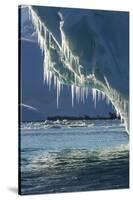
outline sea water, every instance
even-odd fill
[[[21,194],[36,194],[49,193],[66,192],[85,191],[109,189],[128,188],[129,186],[129,140],[128,135],[125,131],[124,126],[119,120],[71,120],[53,121],[47,120],[44,122],[36,122],[22,123],[20,130],[20,178],[20,190]]]

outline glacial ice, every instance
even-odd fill
[[[117,114],[121,116],[121,120],[125,123],[126,130],[129,131],[128,114],[128,97],[125,98],[124,94],[120,92],[112,86],[109,82],[110,82],[106,76],[103,77],[104,81],[102,81],[96,77],[94,68],[87,75],[83,70],[85,67],[81,64],[79,56],[74,54],[71,47],[70,42],[63,29],[65,21],[64,21],[62,13],[58,11],[58,14],[60,17],[59,27],[61,39],[61,44],[55,37],[53,32],[51,32],[45,23],[31,5],[29,8],[29,15],[35,28],[38,38],[38,43],[44,55],[44,80],[48,85],[50,90],[51,86],[51,80],[54,79],[54,86],[57,91],[57,109],[59,106],[59,99],[61,91],[62,84],[68,84],[71,89],[72,102],[72,106],[74,106],[75,99],[78,102],[85,102],[85,100],[89,94],[89,88],[92,88],[92,97],[94,102],[95,108],[98,100],[106,98],[107,105],[110,101],[116,110]],[[115,74],[117,72],[112,72]],[[110,76],[111,78],[115,78]],[[113,67],[112,63],[111,64]]]

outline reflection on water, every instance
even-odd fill
[[[63,121],[58,121],[54,122],[50,121],[33,123],[23,123],[21,129],[21,193],[24,194],[50,193],[55,192],[60,192],[83,191],[106,189],[125,188],[129,188],[129,163],[128,140],[128,136],[125,132],[124,128],[118,120],[100,121],[70,121],[65,120]]]

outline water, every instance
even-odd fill
[[[33,194],[65,192],[100,190],[106,189],[129,188],[129,154],[128,147],[129,139],[124,127],[119,120],[99,120],[91,121],[87,120],[77,121],[71,121],[65,120],[63,121],[52,121],[25,123],[21,124],[20,138],[21,144],[21,148],[20,153],[21,157],[20,161],[21,183],[21,194]]]

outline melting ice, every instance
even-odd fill
[[[39,44],[43,54],[44,54],[44,80],[48,85],[50,90],[51,86],[51,82],[52,78],[54,81],[54,85],[57,91],[57,109],[59,106],[59,100],[62,84],[62,78],[65,79],[65,77],[60,77],[62,76],[58,68],[55,67],[57,61],[53,62],[53,56],[52,59],[51,58],[54,52],[58,58],[62,63],[63,67],[71,72],[74,77],[74,79],[70,79],[71,83],[69,84],[71,88],[72,106],[74,106],[75,99],[76,101],[85,103],[85,100],[88,96],[89,92],[89,88],[87,88],[87,85],[82,84],[85,82],[85,78],[84,74],[81,73],[81,68],[84,67],[80,65],[79,58],[76,56],[74,56],[69,45],[69,43],[66,38],[62,28],[64,23],[62,16],[61,17],[60,25],[61,41],[61,46],[58,42],[52,33],[49,31],[44,22],[41,21],[39,17],[36,13],[32,8],[33,7],[29,6],[29,15],[30,15],[38,37],[38,44]],[[106,77],[104,75],[105,85],[102,87],[106,87],[105,92],[102,91],[97,88],[93,88],[92,91],[92,97],[94,102],[95,108],[96,106],[97,100],[104,99],[106,98],[107,105],[110,101],[116,110],[117,114],[120,114],[122,121],[124,118],[125,125],[128,130],[128,101],[121,98],[120,94],[118,92],[111,88],[108,81]],[[94,73],[89,76],[90,80],[94,80],[95,78]],[[96,83],[98,83],[98,80],[95,80]]]

